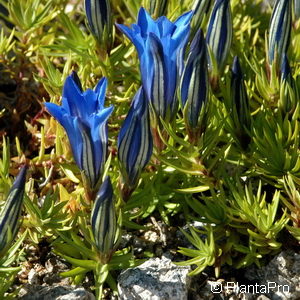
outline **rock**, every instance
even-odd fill
[[[38,275],[35,269],[31,269],[28,274],[28,283],[31,284],[37,284],[39,280],[38,277]]]
[[[130,232],[125,232],[127,233],[123,233],[122,236],[119,247],[121,248],[125,248],[131,245],[132,243],[133,238],[133,234]]]
[[[24,288],[20,291],[20,295],[17,299],[28,300],[94,300],[95,296],[81,287],[63,286],[37,286],[31,285],[33,286],[28,286]]]
[[[45,275],[47,271],[46,270],[42,265],[37,263],[38,264],[35,264],[34,268],[29,271],[28,276],[28,283],[31,284],[36,284],[36,285],[40,283],[40,279]]]
[[[136,300],[140,299],[145,300],[165,300],[170,299],[183,300],[187,299],[189,285],[190,283],[190,279],[187,275],[190,270],[189,266],[177,266],[171,262],[171,260],[163,256],[162,258],[154,258],[150,259],[138,267],[122,271],[118,279],[118,284],[119,298],[122,300]]]
[[[149,230],[150,231],[146,231],[144,235],[144,239],[149,242],[156,243],[160,242],[160,238],[157,232]]]
[[[266,266],[254,271],[252,268],[251,272],[246,272],[246,277],[250,280],[258,282],[261,286],[265,285],[269,288],[265,294],[273,300],[293,300],[300,299],[300,254],[295,253],[292,251],[283,251],[277,256]]]
[[[258,296],[256,300],[270,300],[270,298],[268,298],[268,297],[264,295],[259,295],[261,296]]]

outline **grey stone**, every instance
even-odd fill
[[[270,300],[270,298],[268,298],[268,297],[264,295],[259,295],[261,296],[258,296],[256,300]]]
[[[24,288],[20,292],[21,295],[17,298],[24,300],[95,300],[95,296],[81,287],[63,286],[36,286],[32,285]]]
[[[283,251],[271,261],[268,265],[257,270],[251,270],[251,272],[246,272],[246,277],[251,280],[256,280],[259,284],[264,285],[271,285],[271,289],[265,294],[273,300],[295,300],[300,299],[300,254],[295,253],[292,251]]]
[[[31,284],[38,284],[39,281],[38,274],[35,269],[31,269],[28,274],[28,283]]]
[[[137,300],[141,299],[146,300],[165,300],[170,299],[183,300],[187,299],[189,285],[190,283],[190,279],[187,275],[191,268],[184,266],[177,266],[171,262],[171,260],[165,257],[160,258],[154,258],[150,259],[138,267],[122,271],[118,279],[118,284],[119,298],[122,300]]]

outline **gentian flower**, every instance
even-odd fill
[[[212,85],[214,88],[215,82],[219,78],[224,67],[230,50],[232,38],[232,33],[233,29],[231,13],[230,6],[230,0],[217,0],[213,8],[210,18],[207,31],[206,40],[208,45],[209,55],[209,62],[208,62]]]
[[[291,0],[277,0],[274,7],[270,23],[269,30],[268,61],[271,66],[276,58],[275,64],[280,67],[282,63],[283,55],[287,52],[289,45],[291,31],[292,21],[292,4]]]
[[[0,255],[3,255],[17,234],[19,227],[19,220],[23,201],[25,186],[27,166],[23,166],[18,175],[15,181],[8,194],[8,196],[0,213]]]
[[[206,43],[201,28],[196,34],[191,44],[190,50],[182,76],[181,81],[180,90],[182,106],[184,109],[184,117],[188,132],[190,137],[194,136],[195,134],[200,133],[204,116],[204,112],[202,109],[207,101],[208,97],[209,86],[206,53]]]
[[[183,67],[183,56],[185,47],[189,37],[190,26],[189,23],[192,16],[192,12],[185,13],[174,22],[169,21],[165,16],[161,17],[154,21],[143,7],[138,13],[137,24],[134,24],[129,28],[123,25],[117,24],[118,28],[132,41],[136,48],[140,59],[140,67],[143,87],[148,100],[151,104],[157,118],[162,117],[166,122],[171,121],[175,114],[177,106],[176,97],[176,88],[178,79]]]
[[[105,94],[107,83],[106,78],[102,78],[97,85],[94,91],[89,89],[83,92],[77,75],[74,71],[72,75],[67,77],[63,90],[62,103],[62,107],[52,103],[44,103],[49,112],[65,129],[69,139],[74,157],[76,163],[85,176],[89,185],[89,188],[93,190],[97,185],[100,179],[107,156],[107,143],[108,137],[107,122],[108,118],[112,112],[113,107],[104,108]]]
[[[99,43],[103,46],[107,45],[111,46],[112,42],[112,16],[110,4],[110,0],[85,0],[85,9],[89,28],[91,32]]]
[[[99,252],[102,263],[107,263],[110,259],[114,251],[116,243],[117,224],[117,220],[114,202],[113,187],[112,189],[111,181],[109,176],[107,176],[100,188],[95,200],[91,215],[91,226],[94,237],[96,247]]]
[[[251,119],[249,106],[249,102],[248,98],[241,68],[238,57],[235,55],[234,60],[232,67],[231,88],[231,96],[233,103],[231,108],[231,112],[235,131],[238,139],[243,149],[246,149],[250,141],[250,138],[247,132],[251,129]]]
[[[152,154],[153,144],[152,137],[150,129],[148,107],[142,86],[137,92],[134,98],[128,113],[119,133],[118,142],[118,156],[124,185],[129,192],[136,187],[141,172],[150,160]]]

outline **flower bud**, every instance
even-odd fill
[[[200,29],[196,34],[192,42],[181,80],[180,90],[182,106],[184,109],[184,117],[187,129],[190,137],[194,136],[196,133],[200,133],[204,116],[204,112],[201,108],[207,103],[209,87],[207,66],[206,51],[206,45],[202,30]]]
[[[85,8],[88,24],[91,32],[99,43],[100,45],[104,46],[108,46],[109,49],[112,45],[112,16],[110,4],[110,0],[85,0]]]
[[[209,57],[208,65],[211,78],[212,85],[213,89],[217,83],[218,79],[223,71],[230,50],[232,38],[232,33],[233,29],[231,13],[230,6],[230,0],[217,0],[214,6],[211,14],[207,31],[206,39],[208,46],[209,54],[208,59]]]
[[[236,56],[233,63],[232,68],[231,87],[231,91],[232,105],[231,109],[234,128],[236,132],[237,137],[243,149],[246,149],[250,141],[249,136],[247,132],[251,129],[251,119],[249,107],[249,102],[243,78],[243,74],[241,68],[238,57]]]
[[[18,231],[19,227],[19,220],[23,201],[25,186],[27,166],[23,166],[18,175],[13,185],[8,194],[8,196],[0,213],[0,254],[1,256],[10,245],[12,241],[15,237]]]
[[[100,259],[103,264],[107,263],[110,259],[115,249],[114,250],[115,245],[117,228],[117,220],[114,202],[113,190],[109,176],[107,176],[100,188],[95,200],[91,215],[91,226],[94,237],[96,247],[99,252]]]
[[[132,189],[136,187],[141,172],[150,160],[152,154],[153,144],[150,128],[148,105],[142,86],[136,94],[126,118],[121,128],[118,140],[118,156],[122,175],[123,183],[127,188]]]
[[[289,46],[292,22],[292,4],[291,0],[277,0],[274,6],[269,28],[268,58],[269,65],[276,64],[276,70],[278,70],[282,63],[283,56],[287,51]]]

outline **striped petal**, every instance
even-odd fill
[[[281,66],[281,80],[284,81],[290,81],[292,79],[291,70],[286,54],[284,54]]]
[[[140,88],[134,98],[127,116],[121,128],[118,140],[118,157],[121,167],[123,179],[127,185],[133,188],[136,186],[141,172],[150,160],[152,154],[153,144],[150,128],[147,102],[142,88]]]
[[[207,12],[208,11],[211,4],[211,0],[194,0],[193,6],[192,8],[193,14],[192,23],[192,27],[196,29],[200,28],[201,24],[203,20],[204,16]]]
[[[85,0],[85,10],[90,31],[94,36],[101,44],[110,43],[112,42],[112,25],[110,1],[108,0]]]
[[[212,70],[212,58],[209,57],[209,69],[217,74],[222,71],[226,63],[226,60],[228,56],[231,45],[232,37],[232,20],[229,0],[217,0],[214,6],[211,14],[207,31],[206,40],[209,48],[217,64],[217,70]]]
[[[4,254],[6,249],[10,246],[10,244],[15,237],[17,233],[19,228],[19,224],[18,224],[21,212],[23,200],[25,186],[27,166],[23,166],[18,175],[12,187],[9,192],[8,196],[2,209],[0,213],[0,255]]]
[[[277,0],[274,7],[270,23],[269,30],[269,43],[268,58],[269,64],[272,64],[276,57],[277,61],[276,64],[281,65],[283,56],[287,51],[289,46],[291,30],[292,22],[292,4],[291,0]]]
[[[205,41],[202,30],[199,30],[195,36],[191,44],[190,51],[187,60],[185,68],[183,72],[180,89],[182,105],[185,109],[186,113],[185,118],[186,125],[190,128],[196,128],[200,125],[199,122],[199,118],[201,109],[207,100],[208,96],[208,85],[209,87],[208,76],[206,58],[206,46]]]
[[[157,115],[165,118],[167,110],[166,95],[167,91],[168,80],[167,76],[168,76],[164,58],[163,47],[159,40],[154,34],[150,34],[149,38],[149,42],[151,47],[151,51],[153,58],[153,77],[149,80],[152,80],[151,87],[150,101],[151,101],[154,109]],[[145,81],[150,79],[144,78]]]
[[[238,57],[236,56],[233,63],[232,68],[231,90],[232,92],[233,97],[232,97],[236,106],[237,114],[238,117],[242,126],[248,129],[250,128],[250,119],[249,102],[244,82],[243,75],[239,61]]]
[[[115,209],[114,200],[113,189],[111,184],[110,177],[106,177],[97,194],[92,211],[91,216],[91,223],[92,231],[94,236],[95,244],[103,260],[103,263],[106,263],[113,251],[115,244],[116,235],[117,227],[117,221]]]
[[[248,98],[241,68],[238,57],[236,56],[233,63],[232,67],[231,88],[231,97],[233,101],[232,103],[233,107],[230,108],[231,113],[232,111],[233,120],[238,139],[243,148],[247,148],[250,141],[250,139],[247,133],[251,128],[251,119],[249,106],[249,102]]]

